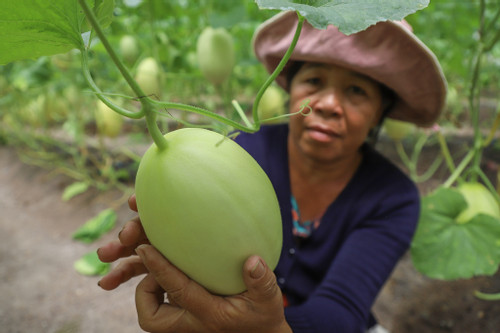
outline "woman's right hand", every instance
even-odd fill
[[[142,244],[149,244],[149,242],[143,228],[138,216],[125,224],[118,236],[118,240],[113,241],[99,248],[97,253],[101,261],[111,263],[123,258],[123,260],[98,282],[100,287],[106,290],[113,290],[123,283],[136,276],[147,273],[147,270],[141,260],[136,254],[135,249]],[[135,195],[132,195],[128,201],[130,209],[137,212],[137,207]]]

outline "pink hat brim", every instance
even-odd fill
[[[318,62],[338,65],[363,74],[385,85],[396,93],[397,98],[388,116],[392,118],[414,123],[419,126],[433,126],[445,105],[447,84],[439,62],[433,52],[412,33],[406,22],[384,21],[371,26],[365,30],[351,35],[345,35],[332,25],[324,30],[317,30],[305,21],[300,37],[288,64],[276,79],[280,86],[287,90],[286,73],[294,61]],[[294,11],[280,13],[262,24],[255,33],[253,43],[255,54],[270,73],[275,69],[290,45],[297,26],[298,19]]]

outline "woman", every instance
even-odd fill
[[[276,81],[290,94],[289,106],[291,113],[299,111],[307,100],[310,114],[292,116],[288,124],[267,126],[255,134],[240,134],[236,141],[256,159],[271,179],[279,200],[283,221],[284,243],[280,260],[273,274],[261,259],[255,256],[248,259],[243,269],[248,292],[232,297],[219,297],[210,294],[175,268],[150,245],[136,246],[147,241],[138,219],[127,224],[119,236],[120,240],[101,248],[98,253],[103,261],[112,261],[132,255],[135,248],[139,258],[129,258],[101,280],[100,285],[105,289],[112,289],[134,276],[150,272],[137,288],[136,301],[141,327],[152,332],[364,332],[376,323],[369,311],[379,291],[410,244],[419,217],[419,194],[414,184],[399,170],[367,144],[375,135],[386,116],[408,121],[423,126],[431,125],[437,119],[444,104],[446,84],[439,65],[433,54],[412,34],[407,25],[395,22],[382,22],[357,34],[345,36],[332,26],[325,30],[317,30],[305,23],[293,56]],[[257,57],[270,72],[274,69],[290,44],[297,22],[295,12],[288,12],[276,16],[263,24],[255,35],[254,46]],[[168,295],[169,303],[164,303],[164,292]],[[133,197],[130,208],[136,209]]]

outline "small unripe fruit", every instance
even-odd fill
[[[223,28],[219,28],[215,29],[211,27],[207,27],[202,32],[197,41],[197,53],[198,65],[205,78],[215,85],[221,84],[228,79],[233,69],[235,62],[234,42],[232,36]]]

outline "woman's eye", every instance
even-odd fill
[[[362,88],[358,86],[352,86],[348,88],[350,89],[349,90],[353,93],[357,95],[366,95],[366,91]]]
[[[320,79],[316,77],[313,77],[306,79],[306,81],[308,84],[315,85],[319,85],[321,81],[320,80]]]

